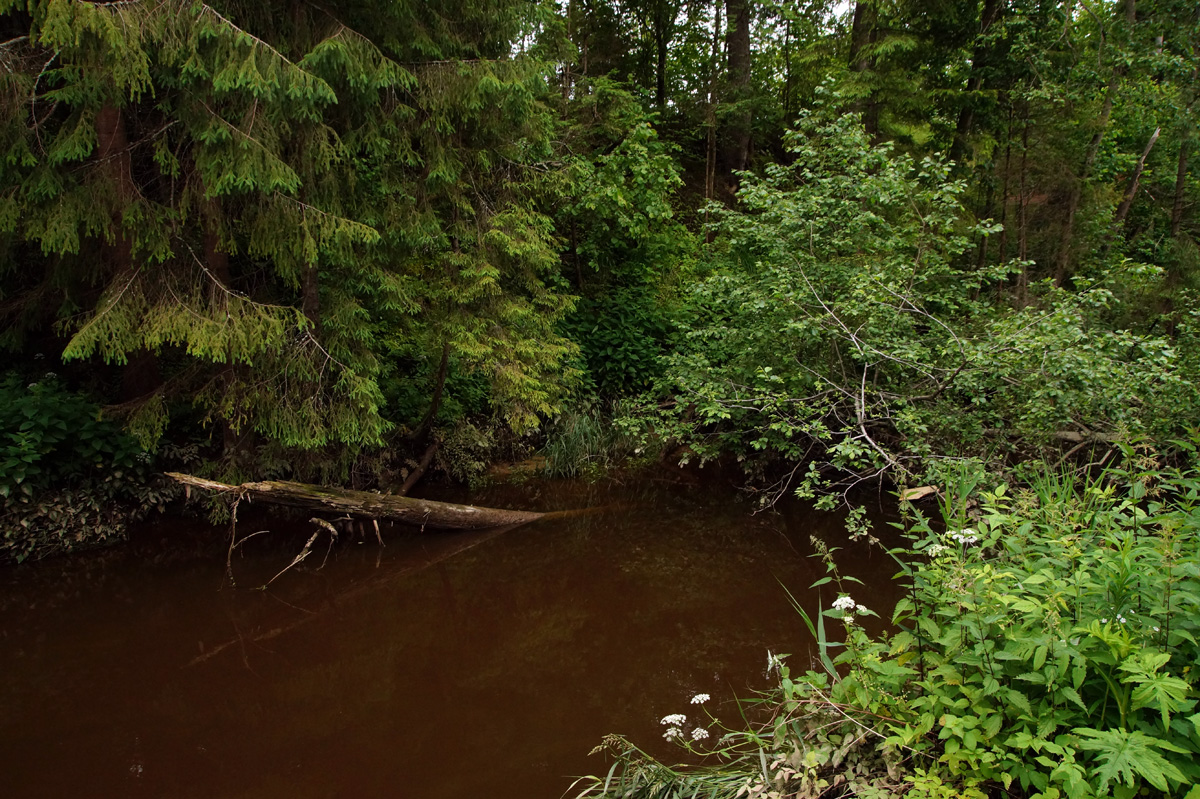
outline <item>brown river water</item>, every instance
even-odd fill
[[[852,595],[884,615],[898,597],[893,560],[878,548],[846,542],[840,518],[794,503],[775,513],[758,513],[727,483],[666,471],[606,484],[536,481],[435,498],[544,511],[611,505],[601,513],[539,522],[500,533],[426,534],[384,525],[382,550],[372,530],[345,533],[330,551],[323,534],[310,557],[264,590],[255,590],[290,562],[316,528],[305,519],[242,511],[238,536],[270,529],[239,546],[231,561],[236,588],[225,579],[227,533],[195,519],[168,518],[143,527],[125,547],[0,571],[0,797],[34,797],[369,797],[558,799],[578,774],[606,773],[610,762],[589,752],[606,733],[622,733],[654,754],[673,760],[679,753],[662,739],[664,714],[708,712],[731,727],[739,724],[735,700],[768,687],[767,651],[790,653],[794,668],[810,663],[814,646],[788,599],[784,585],[815,614],[819,595],[808,588],[825,570],[812,555],[811,535],[842,547],[836,556],[843,571],[864,580]],[[888,530],[876,495],[866,497],[881,536]],[[700,691],[713,697],[702,709],[688,703]],[[837,594],[825,585],[820,600],[826,608]]]

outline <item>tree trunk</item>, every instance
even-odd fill
[[[1172,240],[1178,242],[1182,229],[1189,161],[1189,148],[1191,143],[1192,129],[1185,110],[1184,123],[1181,133],[1179,150],[1177,160],[1177,169],[1169,228]],[[1177,324],[1174,301],[1175,292],[1183,280],[1182,266],[1177,256],[1166,261],[1165,292],[1162,302],[1162,311],[1167,320],[1167,331],[1173,335]],[[1193,82],[1197,78],[1194,71]]]
[[[747,169],[749,160],[752,115],[748,104],[750,99],[751,56],[750,45],[750,23],[751,9],[750,0],[726,0],[726,12],[727,84],[726,101],[735,106],[727,120],[723,164],[726,173]]]
[[[548,514],[533,512],[488,508],[320,486],[287,481],[253,482],[235,486],[180,473],[166,473],[169,477],[185,485],[223,494],[232,499],[264,502],[315,511],[397,521],[432,530],[466,530],[529,523]]]
[[[106,104],[96,113],[95,124],[97,143],[97,155],[104,169],[109,172],[121,207],[127,207],[136,201],[137,189],[132,176],[132,161],[124,113],[115,106]],[[161,387],[163,382],[157,355],[143,346],[128,353],[126,361],[121,370],[122,402],[132,402],[151,395]],[[123,223],[119,212],[112,221],[113,241],[101,243],[101,256],[119,280],[135,280],[135,269],[132,252],[132,242],[123,229]]]
[[[1000,221],[1001,229],[999,237],[999,263],[1004,264],[1008,259],[1008,210],[1010,199],[1011,165],[1011,153],[1013,129],[1013,107],[1010,101],[1005,139],[1005,150],[1001,196],[1001,214]]]
[[[1145,163],[1161,132],[1161,128],[1156,128],[1148,142],[1144,151],[1138,161],[1131,179],[1121,203],[1114,217],[1112,235],[1124,223],[1137,192],[1142,175],[1144,171]]]
[[[709,201],[714,200],[716,179],[717,159],[716,107],[718,100],[718,62],[720,51],[720,36],[722,13],[721,0],[714,0],[714,20],[709,69],[709,78],[708,101],[705,111],[706,134],[705,199]],[[708,229],[709,211],[706,203],[704,218],[707,242],[712,243],[712,232]]]
[[[319,274],[318,267],[314,264],[309,264],[302,272],[302,312],[312,326],[313,335],[319,339],[321,335],[321,327],[319,281]]]
[[[571,87],[571,60],[565,56],[562,64],[561,87],[561,95],[564,108],[570,99]],[[567,6],[566,14],[567,37],[569,42],[574,43],[575,27],[575,19],[576,0],[570,0]]]
[[[1173,238],[1178,236],[1182,228],[1189,160],[1189,149],[1194,135],[1195,125],[1191,117],[1191,109],[1196,100],[1196,87],[1200,74],[1200,66],[1196,66],[1189,82],[1192,88],[1189,100],[1182,112],[1182,124],[1180,128],[1180,144],[1177,163],[1177,170],[1170,222],[1170,231]]]
[[[1028,209],[1029,193],[1027,187],[1028,140],[1030,127],[1029,114],[1029,107],[1025,108],[1025,122],[1022,134],[1022,155],[1021,159],[1018,212],[1018,257],[1022,263],[1018,297],[1019,307],[1024,308],[1026,304],[1029,279],[1028,268]]]
[[[861,74],[874,69],[875,62],[868,47],[877,41],[878,35],[876,0],[858,0],[855,5],[851,32],[850,63],[851,71]],[[857,104],[863,116],[863,121],[866,132],[873,142],[879,139],[879,103],[872,90],[871,95]]]
[[[871,66],[871,61],[864,53],[866,46],[870,43],[875,25],[875,0],[858,0],[855,5],[855,9],[852,21],[849,64],[852,70],[859,72],[867,71]]]
[[[1190,131],[1185,130],[1180,145],[1177,164],[1177,171],[1170,223],[1170,233],[1173,238],[1178,236],[1182,228],[1182,224],[1185,200],[1185,192],[1187,180],[1190,139]]]
[[[978,245],[976,269],[981,272],[986,264],[989,247],[989,235],[985,233],[980,236]],[[986,194],[984,209],[982,216],[986,219],[991,217],[994,205],[995,191],[994,179],[989,179]],[[992,178],[995,176],[988,176]]]
[[[791,54],[792,20],[789,15],[785,21],[785,34],[783,50],[784,68],[785,77],[781,101],[784,117],[784,125],[789,127],[792,123],[791,98],[792,94],[793,78],[791,67]]]
[[[207,217],[204,221],[203,234],[204,262],[211,278],[217,282],[223,289],[232,289],[232,277],[230,269],[229,255],[221,247],[219,223],[222,213],[220,205],[216,198],[211,198],[206,204],[206,213]]]
[[[961,161],[967,150],[967,142],[974,120],[976,98],[983,86],[983,73],[988,54],[984,41],[989,30],[1000,14],[1000,0],[985,0],[980,22],[980,26],[972,56],[971,73],[968,83],[965,102],[960,112],[950,153],[950,160],[957,162]]]
[[[1086,184],[1090,176],[1101,144],[1107,131],[1116,92],[1129,66],[1119,59],[1113,68],[1098,121],[1097,129],[1088,148],[1082,170],[1070,193],[1066,218],[1056,260],[1055,283],[1061,287],[1068,276],[1073,244],[1074,223]],[[1120,7],[1124,10],[1124,21],[1131,41],[1133,36],[1137,18],[1136,0],[1124,0]]]
[[[427,448],[425,453],[414,469],[410,473],[398,489],[393,493],[397,496],[407,496],[412,489],[417,484],[427,471],[440,447],[439,442],[435,442]]]
[[[653,35],[656,51],[656,67],[655,71],[656,89],[655,103],[660,110],[665,109],[667,101],[667,67],[670,42],[673,36],[675,16],[678,12],[676,4],[667,0],[658,0],[655,6],[653,22],[654,26]]]
[[[448,374],[448,364],[450,352],[450,341],[444,343],[437,374],[434,393],[430,406],[418,427],[408,438],[411,441],[423,441],[427,437],[442,401],[446,381]]]
[[[1115,69],[1108,85],[1101,111],[1097,120],[1097,129],[1089,145],[1079,176],[1073,183],[1069,196],[1067,214],[1060,240],[1058,254],[1056,259],[1055,284],[1061,287],[1066,280],[1071,259],[1075,219],[1082,199],[1083,192],[1108,126],[1113,104],[1113,98],[1120,80],[1120,70]]]

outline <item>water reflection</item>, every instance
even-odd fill
[[[239,589],[224,585],[224,532],[181,520],[159,524],[128,549],[0,573],[0,669],[0,735],[10,796],[447,797],[559,797],[575,775],[608,768],[586,754],[608,732],[621,732],[669,757],[658,720],[667,713],[697,713],[687,700],[696,692],[710,693],[712,713],[733,723],[732,699],[763,687],[767,650],[790,652],[801,665],[812,651],[779,583],[816,609],[816,596],[804,591],[824,570],[811,554],[810,534],[836,542],[843,536],[837,518],[796,509],[753,516],[732,490],[677,482],[668,472],[613,486],[562,482],[493,488],[465,499],[481,504],[546,510],[613,505],[604,513],[550,520],[504,532],[424,535],[384,527],[385,549],[378,549],[373,530],[336,548],[320,571],[322,550],[263,591],[254,591],[291,559],[314,529],[310,524],[243,514],[243,531],[269,526],[275,532],[248,541],[232,562]],[[847,545],[838,561],[869,584],[863,601],[881,613],[894,601],[891,560],[881,552]]]

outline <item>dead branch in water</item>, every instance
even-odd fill
[[[337,597],[339,605],[380,589],[394,582],[444,562],[457,555],[499,536],[518,526],[514,525],[509,527],[500,527],[471,534],[463,540],[450,542],[448,547],[435,555],[370,578],[339,593]],[[194,667],[211,659],[232,647],[249,643],[260,644],[308,624],[322,614],[304,610],[305,616],[250,635],[244,635],[239,631],[237,636],[202,652],[187,663],[184,667]]]

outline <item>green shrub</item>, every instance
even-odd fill
[[[974,243],[999,231],[992,222],[975,220],[962,203],[967,188],[947,162],[912,157],[871,141],[857,119],[824,105],[806,113],[784,139],[793,160],[743,177],[735,209],[713,209],[713,242],[678,314],[674,348],[663,357],[652,396],[656,433],[686,443],[701,459],[733,454],[750,474],[785,475],[808,491],[840,478],[848,485],[883,474],[913,486],[940,482],[943,472],[966,457],[983,460],[991,471],[1004,474],[1014,461],[1062,455],[1062,434],[1086,435],[1094,442],[1139,435],[1163,442],[1182,436],[1200,412],[1200,372],[1195,315],[1183,312],[1169,335],[1146,309],[1164,274],[1159,268],[1111,256],[1091,279],[1077,274],[1066,288],[1047,281],[1029,286],[1015,309],[1005,287],[1021,263],[979,264]],[[798,462],[813,471],[791,471]]]
[[[624,289],[596,300],[581,300],[563,325],[568,336],[579,345],[593,391],[600,397],[609,398],[638,394],[649,389],[661,367],[660,360],[670,330],[664,311],[656,305],[656,298],[649,291]]]
[[[0,382],[0,525],[4,532],[0,545],[0,559],[21,561],[123,538],[127,522],[158,506],[176,493],[172,487],[154,478],[153,458],[115,424],[99,418],[99,408],[84,397],[66,390],[51,372],[30,384],[17,375],[10,375]]]
[[[878,705],[898,721],[889,727],[889,743],[931,752],[951,778],[979,777],[1041,796],[1131,796],[1144,789],[1173,796],[1200,779],[1200,714],[1193,713],[1200,676],[1194,670],[1200,654],[1200,473],[1159,472],[1153,460],[1126,448],[1129,469],[1111,471],[1080,486],[1053,473],[1041,476],[1029,490],[1010,497],[1004,486],[984,493],[976,526],[938,535],[924,521],[917,524],[917,552],[927,558],[906,566],[913,595],[896,606],[894,621],[903,630],[887,641],[863,642],[864,652],[842,656],[851,670],[837,694],[860,707]]]

